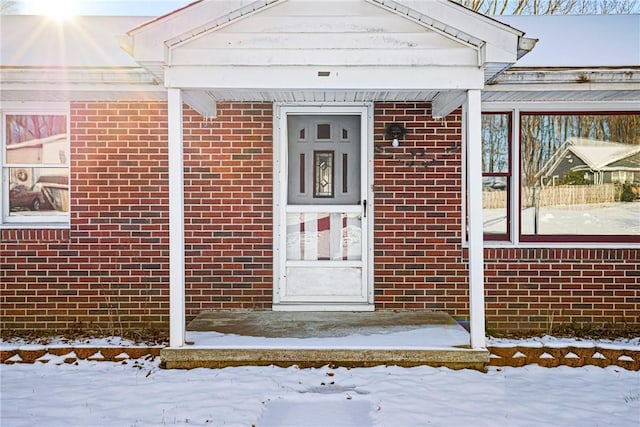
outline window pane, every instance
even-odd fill
[[[640,114],[522,114],[521,125],[521,234],[529,235],[640,235],[640,204],[637,199],[640,192]]]
[[[318,124],[317,127],[317,139],[330,139],[331,137],[331,125],[329,124]]]
[[[509,124],[510,114],[497,114],[491,113],[482,115],[482,143],[483,153],[482,162],[483,172],[487,173],[506,173],[509,169]]]
[[[483,177],[483,230],[485,234],[497,234],[506,235],[508,231],[508,204],[507,177]]]
[[[18,216],[51,215],[65,214],[69,212],[68,168],[20,168],[9,168],[9,216]]]
[[[509,192],[510,168],[510,137],[511,117],[510,113],[482,113],[482,157],[483,179],[483,231],[487,240],[509,240],[509,231],[510,217],[508,196]]]
[[[5,160],[7,164],[67,164],[68,160],[67,125],[66,116],[62,115],[6,115],[6,135]]]

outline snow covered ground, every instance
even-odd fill
[[[64,364],[61,358],[53,357],[48,363],[0,365],[0,423],[1,427],[36,426],[282,426],[310,427],[365,426],[599,426],[634,427],[640,425],[640,373],[617,367],[547,368],[531,365],[520,368],[491,368],[485,373],[469,370],[454,371],[444,368],[418,367],[331,368],[308,369],[268,367],[243,367],[219,369],[165,370],[159,368],[159,360],[127,360],[122,363],[80,360],[75,364]],[[544,336],[525,340],[488,339],[488,346],[575,347],[597,347],[640,350],[640,338],[596,341]],[[132,342],[115,337],[100,339],[73,340],[53,339],[46,346],[136,346]],[[43,347],[24,340],[0,341],[0,349],[36,348]]]
[[[53,359],[49,363],[0,365],[1,393],[0,425],[4,427],[25,426],[250,426],[458,426],[638,426],[640,421],[640,372],[628,371],[618,367],[547,368],[531,365],[521,368],[492,368],[486,373],[469,370],[454,371],[444,368],[418,367],[330,368],[308,369],[268,367],[243,367],[219,369],[163,370],[158,368],[158,360],[129,360],[125,363],[80,361],[74,366]],[[623,347],[636,347],[638,342],[626,342]]]

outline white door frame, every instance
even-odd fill
[[[312,103],[306,104],[274,103],[273,126],[274,131],[273,144],[273,223],[273,311],[374,311],[373,230],[374,224],[373,182],[373,112],[373,103],[336,103],[324,104]],[[361,163],[366,172],[366,183],[362,183],[362,196],[366,203],[366,221],[363,221],[363,233],[366,233],[368,243],[363,250],[362,266],[367,288],[367,300],[365,304],[324,304],[320,303],[310,304],[283,304],[280,295],[280,284],[285,278],[284,266],[286,259],[286,248],[283,243],[286,236],[287,177],[288,167],[287,160],[288,142],[287,119],[289,115],[359,115],[361,119]]]

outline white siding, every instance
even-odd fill
[[[170,62],[171,66],[190,65],[291,65],[392,66],[396,65],[413,66],[439,66],[446,65],[477,66],[479,59],[476,49],[430,30],[425,26],[368,3],[351,1],[337,2],[316,1],[292,2],[280,4],[178,44],[172,48]]]

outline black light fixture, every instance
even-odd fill
[[[388,126],[386,130],[386,135],[388,138],[392,138],[392,146],[397,147],[400,145],[399,140],[405,136],[408,130],[398,123],[395,123]]]

